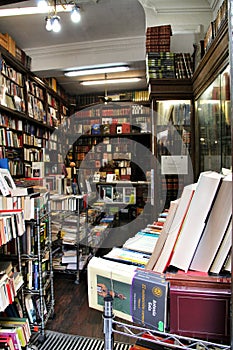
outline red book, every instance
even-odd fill
[[[0,336],[0,347],[4,346],[4,348],[8,350],[8,349],[11,350],[15,350],[14,345],[12,339],[12,338],[7,336],[7,337]]]

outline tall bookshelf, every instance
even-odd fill
[[[109,173],[114,171],[119,180],[131,180],[131,167],[132,155],[137,152],[137,143],[142,144],[151,151],[151,111],[149,107],[141,104],[137,104],[126,102],[111,102],[106,104],[99,104],[82,110],[76,113],[76,131],[80,136],[74,144],[73,151],[73,160],[76,164],[76,167],[86,166],[85,176],[93,176],[95,172],[101,172],[101,169],[109,166]],[[86,165],[82,163],[86,158]]]
[[[13,341],[13,348],[17,349],[27,345],[30,339],[31,333],[29,325],[29,321],[23,312],[23,307],[24,299],[23,295],[24,281],[24,277],[22,271],[20,244],[25,228],[25,222],[23,218],[23,213],[22,208],[18,210],[1,210],[0,215],[1,224],[4,225],[5,229],[1,230],[0,237],[1,276],[0,293],[1,294],[0,303],[1,328],[7,328],[10,333]],[[23,337],[14,336],[14,330],[16,327],[20,327]],[[10,319],[11,321],[11,326],[7,327],[7,322],[9,326]],[[13,320],[16,321],[15,326],[13,326]],[[5,336],[2,332],[0,336]],[[26,326],[26,334],[24,332]]]
[[[45,159],[44,149],[48,146],[48,141],[55,128],[69,115],[69,101],[55,92],[39,78],[34,74],[17,59],[1,46],[0,48],[1,70],[1,82],[0,105],[1,118],[0,123],[0,158],[7,158],[11,174],[15,177],[31,177],[32,162],[43,162]]]

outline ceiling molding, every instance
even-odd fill
[[[175,15],[190,14],[197,14],[201,12],[202,13],[208,13],[210,12],[210,8],[205,6],[201,7],[197,7],[185,8],[171,8],[173,7],[167,8],[160,8],[156,9],[156,14],[161,15],[168,15],[166,14],[172,15],[177,14]]]
[[[88,60],[88,64],[94,64],[103,56],[107,62],[110,58],[113,63],[115,61],[114,57],[121,56],[121,61],[145,60],[145,36],[140,36],[138,37],[116,38],[117,39],[102,40],[83,42],[69,43],[56,45],[52,45],[47,47],[29,48],[24,49],[27,54],[32,58],[32,71],[38,71],[46,69],[55,69],[71,67],[75,64],[77,66],[86,65]]]
[[[219,6],[220,0],[208,0],[209,3],[212,11],[214,12]]]

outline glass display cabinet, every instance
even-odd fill
[[[224,168],[231,169],[231,121],[230,92],[230,69],[229,64],[205,90],[199,98],[195,102],[196,130],[197,134],[196,139],[196,169],[199,174],[202,171],[213,170],[219,172]]]

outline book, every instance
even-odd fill
[[[22,317],[0,317],[0,324],[2,325],[11,324],[16,326],[20,326],[23,328],[24,336],[26,343],[30,340],[31,332],[31,331],[29,323],[28,318]]]
[[[102,311],[104,308],[104,297],[111,296],[113,300],[112,307],[113,311],[113,315],[132,322],[135,322],[155,328],[160,330],[164,330],[167,324],[167,299],[168,285],[163,276],[151,271],[147,271],[132,265],[126,265],[119,262],[112,261],[96,257],[92,257],[88,264],[88,299],[89,307]]]
[[[166,240],[155,264],[153,270],[157,272],[164,272],[169,264],[172,256],[175,244],[178,238],[190,204],[196,188],[196,184],[192,184],[184,187],[178,205],[177,209],[174,215],[174,217],[166,236]]]
[[[179,205],[179,199],[170,202],[170,206],[168,212],[168,216],[167,214],[166,220],[160,233],[159,237],[152,253],[150,259],[147,264],[146,267],[147,270],[153,270],[154,267],[162,251],[162,250],[167,238],[168,232],[172,223],[174,216]]]
[[[24,211],[21,209],[7,209],[3,210],[0,210],[0,218],[5,218],[10,217],[11,223],[11,234],[12,238],[16,238],[17,234],[18,236],[22,236],[24,234],[25,230]]]
[[[221,182],[224,176],[214,171],[207,171],[200,174],[197,184],[196,189],[194,193],[187,213],[180,232],[179,237],[174,248],[174,253],[169,264],[185,271],[189,269],[193,256],[206,224],[206,221],[211,209]]]
[[[123,248],[113,247],[110,252],[109,252],[103,256],[103,258],[124,263],[130,264],[138,266],[145,266],[148,262],[150,258],[150,254],[147,254]]]
[[[0,349],[9,350],[15,350],[14,344],[12,338],[9,336],[4,336],[0,335]]]
[[[17,331],[15,328],[0,328],[0,339],[1,337],[1,336],[6,337],[11,337],[14,345],[14,349],[17,350],[22,350],[22,348]]]
[[[217,339],[228,343],[230,339],[230,312],[231,286],[230,282],[226,283],[225,281],[221,282],[214,278],[212,280],[211,276],[207,276],[202,279],[198,276],[189,279],[184,272],[182,280],[169,278],[170,292],[170,332],[183,336],[192,337],[208,340],[208,341]]]
[[[190,265],[190,269],[195,270],[206,272],[209,270],[211,265],[220,245],[228,226],[231,219],[232,213],[232,173],[226,177],[222,181],[212,208],[206,225],[201,238],[196,249],[193,259]],[[226,254],[229,250],[228,248]]]
[[[135,236],[130,238],[123,244],[123,248],[130,249],[136,251],[147,253],[152,253],[157,242],[159,235],[160,234],[155,233],[155,234],[144,232],[137,232]]]
[[[33,303],[32,296],[30,295],[26,295],[25,298],[25,304],[28,317],[29,320],[32,324],[36,322],[36,310]]]
[[[113,298],[113,311],[114,315],[121,318],[125,320],[132,321],[132,317],[130,311],[130,291],[136,267],[132,265],[124,265],[118,262],[107,260],[101,258],[93,257],[89,262],[87,267],[88,277],[88,299],[89,307],[96,309],[103,312],[104,306],[104,299],[107,295],[111,295]]]
[[[24,330],[22,321],[16,321],[16,317],[14,320],[13,318],[11,319],[6,318],[2,320],[0,318],[0,328],[2,329],[11,327],[16,330],[16,331],[18,335],[19,340],[22,347],[26,346],[27,342],[27,337],[25,333],[25,328]]]
[[[164,275],[155,273],[155,272],[143,270],[138,268],[135,273],[132,283],[131,292],[131,313],[133,320],[136,324],[141,324],[146,326],[150,326],[162,332],[166,330],[167,326],[168,316],[167,300],[168,294],[168,283],[165,279]]]
[[[232,232],[232,217],[231,219],[228,226],[223,239],[215,256],[211,266],[209,270],[210,273],[216,274],[220,274],[220,273],[223,268],[229,254],[231,250],[232,242],[232,236],[231,238]]]
[[[13,268],[12,261],[8,260],[4,261],[0,261],[0,274],[2,274],[6,273],[8,275],[10,274]]]
[[[8,169],[0,168],[0,189],[1,193],[3,196],[7,196],[10,195],[12,189],[13,189],[16,187],[13,179]]]

